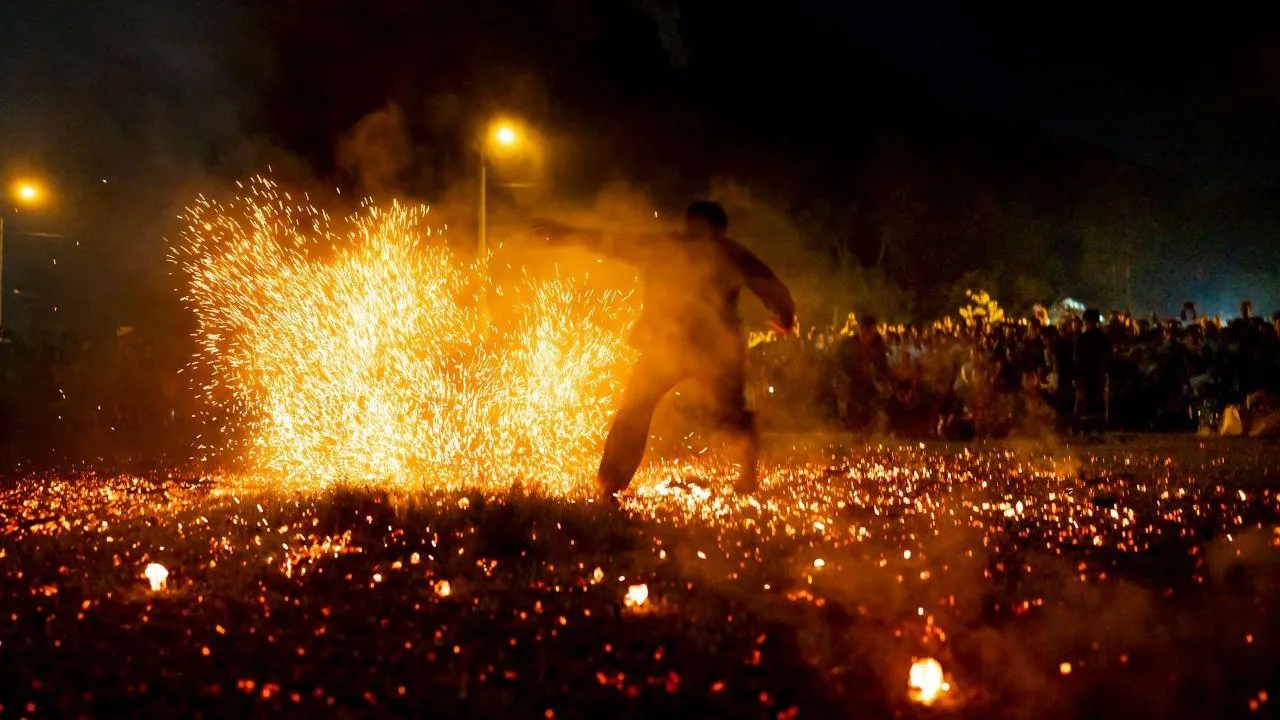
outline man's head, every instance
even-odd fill
[[[690,239],[707,239],[723,237],[727,231],[728,219],[727,214],[721,205],[713,201],[699,200],[690,204],[686,211],[685,221],[686,225],[685,234]]]
[[[1084,314],[1084,321],[1087,328],[1097,328],[1101,321],[1101,315],[1099,311],[1095,309],[1087,309]]]

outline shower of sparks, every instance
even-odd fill
[[[522,278],[508,286],[488,282],[475,266],[458,262],[428,224],[428,208],[414,205],[366,206],[356,215],[336,223],[325,211],[298,200],[265,178],[248,182],[245,194],[226,204],[202,197],[185,214],[188,225],[171,254],[187,280],[185,299],[197,318],[200,352],[195,362],[225,436],[238,437],[248,471],[295,485],[325,485],[336,481],[421,487],[506,486],[517,481],[562,494],[584,486],[607,423],[621,368],[629,359],[623,336],[630,308],[627,297],[610,291],[592,292],[576,281]]]

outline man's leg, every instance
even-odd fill
[[[715,395],[717,427],[729,433],[738,450],[741,463],[741,468],[734,489],[742,493],[753,492],[757,487],[757,468],[759,448],[759,438],[754,414],[747,409],[745,397],[745,375],[741,360],[719,370],[711,380]]]
[[[608,434],[598,476],[598,484],[602,492],[609,494],[621,491],[629,485],[641,462],[647,442],[652,417],[658,403],[665,394],[678,383],[680,376],[668,362],[649,356],[642,356],[633,369],[624,391],[622,401]]]

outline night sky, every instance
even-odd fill
[[[1116,149],[1142,163],[1173,168],[1199,183],[1276,183],[1280,146],[1274,131],[1280,118],[1280,32],[1256,13],[1207,3],[1190,8],[1159,9],[1127,8],[1121,2],[1098,8],[1081,3],[1026,3],[1000,3],[979,12],[946,3],[901,3],[871,11],[848,9],[842,19],[857,44],[877,57],[925,78],[936,95],[954,106],[1028,120],[1052,132],[1079,137]]]
[[[945,208],[949,197],[978,188],[1016,209],[1033,205],[1049,226],[1086,211],[1065,206],[1101,193],[1119,176],[1140,178],[1144,203],[1176,211],[1191,204],[1201,209],[1193,220],[1153,210],[1151,224],[1166,236],[1152,251],[1168,257],[1168,246],[1190,248],[1184,258],[1234,249],[1191,275],[1210,279],[1270,262],[1277,214],[1270,201],[1280,182],[1280,31],[1263,15],[1205,4],[1195,11],[1081,7],[1077,3],[993,4],[977,10],[952,3],[897,3],[878,8],[809,0],[753,8],[741,3],[658,0],[518,2],[216,2],[17,0],[0,5],[0,170],[7,176],[37,169],[83,202],[59,209],[58,223],[99,229],[110,256],[143,268],[155,258],[167,221],[192,191],[283,160],[326,182],[351,183],[335,160],[338,141],[361,117],[394,103],[405,115],[415,148],[403,192],[433,197],[472,174],[469,142],[478,123],[495,112],[513,110],[541,125],[558,150],[551,168],[565,194],[588,195],[606,181],[625,179],[670,202],[704,191],[711,178],[731,176],[778,195],[778,204],[802,214],[810,204],[873,209],[846,234],[872,237],[884,226],[883,167],[897,168],[885,147],[904,145],[930,169],[931,207]],[[902,270],[897,280],[913,287],[947,281]],[[1162,303],[1184,291],[1157,288],[1146,294]],[[947,226],[955,213],[938,209],[930,227]],[[101,179],[119,181],[120,189],[102,190]]]

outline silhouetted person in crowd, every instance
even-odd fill
[[[841,341],[836,350],[837,373],[840,379],[840,393],[847,412],[845,420],[848,427],[857,430],[872,428],[883,418],[882,400],[888,395],[891,380],[888,365],[887,348],[874,316],[864,315],[858,318],[856,334]]]
[[[1075,389],[1076,373],[1075,346],[1079,334],[1078,319],[1072,318],[1063,324],[1062,330],[1051,349],[1054,375],[1056,375],[1056,383],[1054,387],[1053,401],[1059,417],[1059,430],[1069,430],[1074,421],[1076,401]]]
[[[1100,327],[1101,317],[1097,310],[1090,309],[1084,313],[1085,329],[1077,339],[1075,348],[1076,430],[1083,431],[1090,426],[1105,431],[1107,410],[1107,385],[1112,359],[1112,341]]]
[[[1189,300],[1184,302],[1179,314],[1180,320],[1184,323],[1193,322],[1199,317],[1194,302]]]
[[[773,314],[776,330],[789,334],[795,326],[795,306],[789,290],[759,258],[726,236],[729,218],[717,202],[697,201],[687,207],[684,233],[649,236],[608,234],[598,230],[580,229],[547,220],[534,221],[534,231],[551,242],[579,242],[638,266],[644,278],[644,308],[630,339],[640,352],[608,436],[598,476],[600,490],[607,498],[628,487],[643,457],[653,413],[660,400],[679,383],[692,377],[709,381],[715,397],[718,426],[730,431],[742,446],[742,469],[735,488],[745,493],[755,489],[758,438],[753,415],[746,409],[744,349],[737,303],[742,288],[750,288]]]

